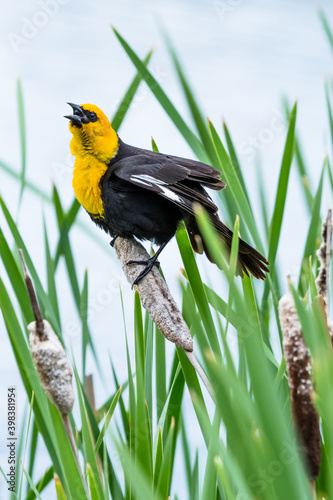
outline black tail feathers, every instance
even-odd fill
[[[267,277],[265,273],[269,273],[269,269],[266,267],[270,264],[265,257],[239,237],[239,242],[238,263],[236,271],[238,275],[243,276],[245,274],[248,276],[250,272],[255,278],[264,280]],[[194,216],[185,222],[187,230],[193,250],[198,253],[202,253],[204,252],[209,260],[214,263],[214,261],[209,253],[209,251],[200,233],[200,231]],[[210,214],[211,221],[218,232],[228,251],[230,252],[233,232],[221,222],[217,215]]]

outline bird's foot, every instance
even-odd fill
[[[143,270],[134,281],[132,286],[137,285],[152,269],[155,265],[158,269],[160,266],[160,262],[157,260],[155,254],[154,256],[148,259],[149,260],[139,261],[133,260],[129,261],[126,265],[136,264],[141,265],[145,265],[145,267]]]
[[[115,236],[115,238],[114,236],[110,242],[110,245],[113,249],[116,240],[118,237],[119,236]]]

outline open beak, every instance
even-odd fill
[[[64,117],[70,120],[73,126],[74,125],[80,127],[82,126],[82,123],[86,123],[87,119],[85,115],[81,106],[80,105],[68,102],[67,104],[71,106],[73,110],[73,114],[71,115],[65,115]]]

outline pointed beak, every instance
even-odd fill
[[[73,114],[71,115],[65,115],[64,117],[70,120],[72,125],[74,125],[80,127],[82,126],[82,123],[86,123],[86,118],[83,110],[81,106],[80,105],[68,102],[67,104],[71,106],[73,110]]]

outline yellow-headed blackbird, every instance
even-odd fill
[[[88,213],[93,221],[111,235],[114,240],[117,236],[128,237],[135,237],[141,240],[150,240],[159,245],[158,252],[146,262],[135,262],[146,266],[135,281],[136,284],[152,269],[153,265],[159,265],[157,257],[175,233],[180,221],[184,221],[194,251],[204,250],[207,256],[211,260],[196,221],[193,207],[196,202],[204,207],[227,249],[231,248],[232,231],[223,224],[216,213],[218,209],[209,196],[204,187],[216,190],[224,189],[226,185],[220,178],[220,172],[211,166],[197,161],[159,153],[127,145],[120,139],[103,112],[93,104],[80,105],[69,103],[74,113],[65,117],[71,121],[69,127],[73,137],[70,144],[72,154],[76,157],[73,178],[73,186],[76,197]],[[268,263],[265,257],[240,238],[237,271],[240,275],[251,273],[257,278],[264,279]]]

